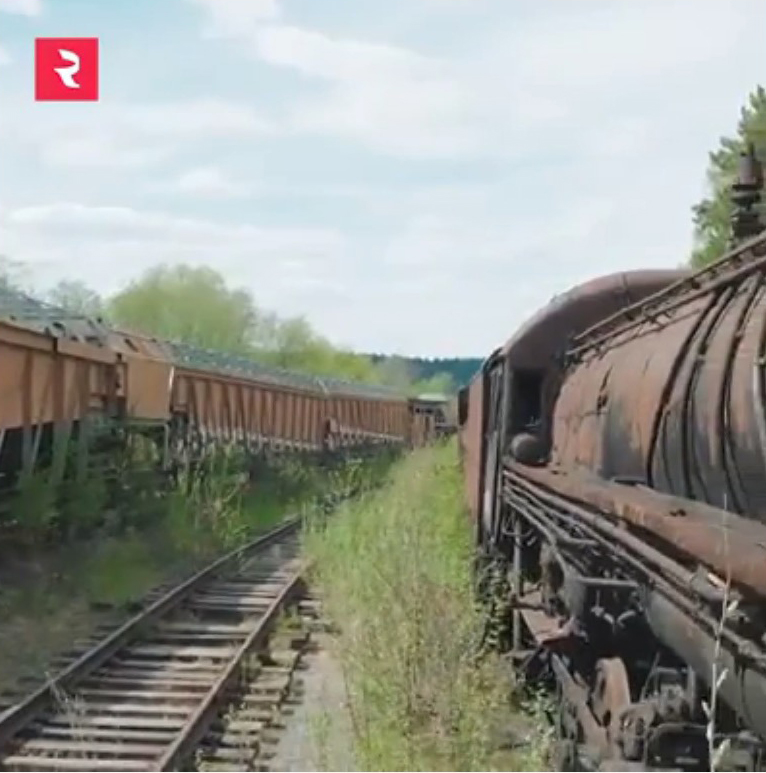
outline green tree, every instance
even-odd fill
[[[104,303],[100,296],[84,283],[78,280],[61,280],[49,291],[47,299],[50,303],[63,308],[72,313],[93,317],[102,315],[104,311]]]
[[[211,268],[195,268],[182,265],[154,267],[106,303],[107,316],[115,323],[147,333],[217,350],[248,355],[259,361],[283,368],[320,376],[333,376],[345,379],[376,382],[374,366],[368,357],[339,349],[318,334],[303,317],[281,319],[275,314],[260,311],[247,290],[228,287],[223,277]]]
[[[344,349],[335,349],[333,355],[333,372],[326,375],[337,374],[340,378],[367,383],[387,383],[379,378],[374,365],[369,357]]]
[[[400,356],[395,355],[381,360],[375,367],[377,377],[382,383],[405,391],[411,389],[413,382],[413,375],[412,370],[406,359]]]
[[[380,381],[376,376],[376,371],[369,357],[335,347],[325,338],[317,334],[304,317],[284,319],[273,318],[269,320],[270,334],[261,340],[262,357],[285,369],[298,370],[318,376],[332,376],[345,379],[368,382]]]
[[[449,373],[442,372],[425,379],[415,382],[412,387],[412,392],[419,395],[428,394],[436,394],[451,395],[457,391],[454,381]]]
[[[308,322],[302,317],[281,321],[277,320],[271,333],[272,341],[267,346],[273,353],[273,357],[277,364],[284,368],[294,368],[300,364],[306,367],[322,368],[324,356],[329,356],[331,352],[324,352],[321,342]]]
[[[766,159],[766,89],[759,85],[748,97],[747,104],[743,107],[735,137],[721,137],[719,149],[710,154],[707,180],[711,194],[693,207],[695,246],[691,259],[692,266],[701,267],[721,257],[726,250],[730,235],[730,220],[732,212],[730,188],[737,175],[740,154],[751,141],[755,146],[756,154],[763,163]],[[766,212],[766,202],[762,202],[762,211]]]
[[[14,260],[4,255],[0,255],[0,289],[5,289],[22,291],[23,277],[25,273],[25,266],[20,261]]]
[[[249,354],[256,339],[260,315],[249,292],[244,289],[228,287],[223,277],[216,271],[207,267],[173,266],[162,265],[150,269],[110,299],[107,305],[108,315],[115,323],[147,333],[221,351]]]

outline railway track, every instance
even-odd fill
[[[282,650],[264,650],[281,612],[301,595],[302,565],[298,555],[299,519],[295,519],[221,558],[155,600],[23,700],[0,714],[0,769],[47,771],[153,771],[190,770],[201,763],[205,768],[247,769],[246,760],[258,746],[258,739],[285,695],[300,652],[288,631]]]

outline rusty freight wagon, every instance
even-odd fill
[[[402,443],[405,436],[406,403],[393,390],[288,372],[260,365],[247,358],[213,352],[186,345],[167,343],[167,356],[175,365],[171,411],[175,420],[188,434],[187,440],[195,444],[220,441],[239,442],[251,448],[271,447],[277,450],[316,450],[366,444],[373,445]]]
[[[115,416],[124,394],[120,381],[120,366],[114,352],[92,345],[51,336],[0,320],[0,476],[0,489],[10,487],[19,474],[30,473],[42,459],[53,467],[55,476],[63,475],[66,450],[71,437],[83,437],[85,423],[93,416]]]
[[[23,472],[49,463],[55,438],[63,449],[74,436],[84,447],[95,431],[108,435],[117,427],[147,435],[157,446],[165,466],[203,453],[212,445],[236,442],[249,450],[267,448],[277,451],[293,451],[400,445],[412,441],[411,418],[407,398],[389,388],[301,374],[259,364],[247,358],[154,338],[112,327],[101,321],[77,315],[6,289],[0,297],[0,318],[6,318],[0,364],[2,376],[0,470],[9,486]]]
[[[130,417],[140,417],[143,423],[161,427],[167,423],[170,365],[130,351],[123,352],[111,345],[106,328],[99,323],[35,301],[21,294],[3,290],[0,296],[0,336],[0,490],[13,486],[21,475],[30,475],[37,468],[51,468],[54,482],[63,476],[67,457],[74,447],[77,467],[82,468],[88,463],[88,449],[110,435],[110,428]]]
[[[422,428],[424,435],[428,440],[447,436],[453,432],[454,422],[450,410],[450,400],[447,395],[437,394],[422,394],[410,399],[410,410],[412,415],[423,417]]]
[[[766,233],[756,208],[764,178],[752,153],[744,158],[735,191],[733,247],[720,261],[694,273],[683,270],[624,272],[589,281],[554,299],[491,356],[459,398],[459,431],[467,498],[474,521],[482,578],[493,575],[508,583],[510,648],[530,679],[548,676],[559,685],[557,764],[563,770],[708,770],[715,747],[717,770],[763,770],[766,763],[766,309]],[[713,688],[717,701],[712,721],[708,714]],[[707,735],[711,720],[718,735]]]

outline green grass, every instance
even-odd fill
[[[478,656],[484,619],[473,598],[471,570],[471,530],[465,513],[455,445],[451,444],[418,451],[396,465],[384,487],[342,507],[322,528],[319,524],[306,536],[306,552],[315,559],[315,574],[327,612],[340,631],[335,643],[345,676],[353,730],[354,753],[361,770],[444,770],[541,769],[546,729],[536,717],[519,717],[512,704],[513,678],[497,655]],[[498,751],[510,728],[532,735],[535,742],[522,754],[502,754]]]
[[[148,528],[135,529],[97,541],[76,576],[76,584],[91,601],[103,604],[120,605],[140,598],[153,586],[179,572],[191,569],[275,526],[286,517],[309,505],[324,489],[323,479],[311,468],[295,460],[285,458],[275,460],[252,485],[243,476],[239,462],[222,455],[212,458],[204,480],[182,480],[177,488],[149,506],[155,518]]]

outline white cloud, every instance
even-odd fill
[[[28,265],[40,284],[50,284],[63,277],[83,279],[100,291],[114,291],[146,268],[161,262],[184,262],[214,266],[234,282],[247,284],[259,299],[271,306],[288,304],[304,291],[295,281],[298,275],[306,286],[326,280],[345,244],[344,236],[331,228],[281,228],[239,223],[232,224],[122,206],[91,206],[79,203],[58,202],[36,206],[8,208],[0,212],[0,238],[7,253]]]
[[[74,109],[64,106],[57,110],[56,121],[42,120],[38,104],[22,102],[3,116],[0,129],[11,141],[34,145],[45,162],[55,166],[114,167],[149,166],[173,154],[186,144],[210,140],[260,136],[272,130],[269,122],[248,105],[218,98],[197,98],[189,100],[147,103],[111,103],[77,104]]]
[[[246,195],[252,190],[246,183],[230,179],[218,166],[206,166],[190,170],[180,175],[169,189],[183,193],[207,197],[231,198]]]
[[[280,17],[279,0],[187,0],[192,4],[203,8],[210,14],[211,24],[209,34],[226,36],[232,34],[240,34],[245,30],[251,31],[259,24],[264,21],[272,21]]]
[[[8,64],[12,62],[12,58],[11,56],[4,47],[0,46],[0,66]]]
[[[166,154],[161,148],[133,147],[119,137],[99,132],[92,132],[86,135],[72,134],[68,136],[55,137],[41,144],[40,153],[44,162],[53,166],[99,167],[110,168],[133,168],[150,165],[162,159]]]
[[[337,235],[322,229],[292,229],[262,228],[247,224],[230,225],[208,220],[176,216],[163,212],[146,211],[124,206],[92,206],[79,203],[58,202],[50,204],[9,209],[5,215],[6,223],[11,226],[33,229],[40,233],[53,234],[70,234],[74,231],[87,231],[89,236],[101,237],[106,235],[123,237],[162,236],[183,239],[209,241],[214,244],[219,240],[249,242],[260,239],[262,248],[270,249],[299,244],[324,248],[338,245]]]
[[[688,0],[643,0],[631,3],[562,4],[556,14],[546,14],[514,31],[504,43],[511,43],[515,77],[532,86],[550,90],[576,89],[617,91],[631,88],[637,80],[644,84],[648,81],[672,77],[680,69],[687,71],[699,65],[709,65],[734,45],[756,6],[748,2],[724,5],[714,0],[696,0],[693,16]]]
[[[0,0],[0,12],[30,16],[39,16],[42,12],[42,0]]]
[[[230,35],[245,38],[262,61],[273,66],[289,68],[307,77],[317,79],[326,85],[317,96],[296,100],[288,114],[288,128],[295,132],[339,136],[363,142],[388,152],[405,155],[443,156],[477,147],[478,137],[474,127],[465,124],[463,118],[475,107],[471,93],[455,80],[444,62],[393,46],[341,38],[334,38],[317,31],[276,23],[259,25],[254,28],[237,28],[232,23]]]
[[[690,204],[700,195],[708,152],[737,122],[739,107],[763,68],[761,39],[766,20],[764,1],[648,0],[632,3],[574,0],[565,4],[466,0],[390,0],[390,5],[360,3],[352,16],[329,3],[240,0],[189,0],[176,17],[157,16],[157,35],[145,39],[147,69],[162,61],[162,77],[146,79],[145,102],[128,101],[138,92],[117,92],[95,105],[34,106],[25,90],[16,103],[0,97],[0,166],[15,184],[1,191],[0,238],[4,253],[33,263],[42,282],[75,275],[104,290],[111,290],[157,260],[207,263],[235,283],[249,285],[260,302],[283,313],[305,313],[325,334],[358,347],[426,354],[482,354],[511,334],[524,317],[576,282],[615,270],[680,264],[690,247]],[[115,33],[110,49],[110,84],[124,85],[128,49],[148,18],[137,13],[134,32]],[[204,38],[188,34],[188,9],[195,8]]]
[[[515,269],[523,271],[541,254],[560,254],[559,266],[563,266],[569,256],[579,259],[581,245],[586,244],[595,232],[609,223],[615,215],[615,205],[610,199],[586,197],[549,212],[541,211],[535,216],[516,221],[510,229],[486,212],[493,191],[487,190],[482,194],[478,193],[473,201],[454,202],[443,201],[435,207],[420,207],[417,214],[408,218],[401,231],[393,236],[384,249],[383,260],[385,265],[406,270],[409,277],[429,282],[434,275],[442,275],[452,281],[467,271],[506,276]]]
[[[267,4],[271,12],[253,14],[257,23],[241,23],[242,4],[234,0],[197,0],[209,13],[220,33],[240,41],[255,57],[272,66],[290,69],[316,83],[313,95],[292,100],[288,126],[295,132],[341,137],[396,155],[434,157],[471,154],[504,156],[523,155],[530,145],[569,142],[588,148],[597,112],[608,125],[612,120],[612,101],[636,87],[646,89],[685,77],[681,90],[695,73],[700,83],[725,63],[746,34],[757,52],[756,19],[764,20],[763,4],[748,1],[724,6],[712,0],[698,0],[691,22],[688,0],[646,0],[640,3],[571,3],[552,12],[544,11],[488,33],[484,47],[444,59],[423,55],[403,47],[326,34],[322,31],[283,23],[273,2]],[[625,138],[611,143],[611,152],[621,154],[641,141],[645,126],[625,146]],[[618,116],[610,134],[615,138],[624,121]]]
[[[163,104],[138,104],[121,106],[115,110],[113,121],[136,134],[157,137],[190,138],[206,138],[248,136],[271,131],[271,123],[246,104],[215,98],[201,98],[182,102],[171,102]]]

